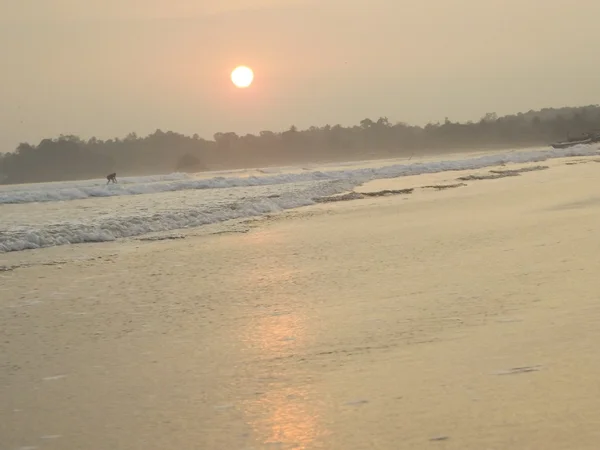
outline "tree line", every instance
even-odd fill
[[[112,171],[122,175],[139,175],[185,171],[189,172],[347,159],[387,157],[442,151],[547,145],[553,142],[600,129],[600,105],[591,105],[582,107],[549,108],[499,117],[494,113],[489,113],[476,122],[459,123],[447,119],[441,123],[430,123],[422,127],[399,122],[393,123],[383,116],[375,120],[367,118],[355,126],[328,125],[300,130],[293,126],[282,132],[262,131],[258,134],[239,135],[233,132],[217,132],[212,139],[204,139],[197,135],[189,136],[174,132],[157,130],[144,138],[131,133],[124,138],[101,140],[94,137],[87,140],[71,135],[42,140],[39,144],[20,143],[14,152],[0,154],[0,184],[54,181],[103,177]]]

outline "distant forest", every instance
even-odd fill
[[[283,132],[261,131],[258,135],[248,134],[241,136],[233,132],[216,133],[212,140],[158,130],[144,138],[132,133],[121,139],[100,140],[94,137],[86,140],[71,135],[43,140],[37,145],[22,142],[14,152],[0,154],[0,184],[6,184],[68,180],[103,177],[112,172],[122,175],[138,175],[256,167],[311,162],[319,162],[438,153],[447,151],[547,145],[555,141],[577,136],[600,128],[600,106],[550,108],[500,117],[490,112],[476,122],[457,123],[447,119],[442,123],[430,123],[423,127],[391,122],[385,117],[374,120],[367,118],[354,126],[328,125],[299,130],[294,126]]]

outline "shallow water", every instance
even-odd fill
[[[166,175],[120,178],[118,184],[108,184],[101,179],[80,181],[0,186],[0,252],[14,251],[67,244],[106,241],[194,227],[236,219],[261,215],[312,204],[317,199],[347,191],[364,182],[376,179],[458,170],[478,169],[500,164],[531,162],[566,156],[585,156],[597,154],[597,146],[579,146],[564,150],[544,149],[447,155],[441,159],[437,157],[409,158],[252,169],[187,174],[177,173]]]

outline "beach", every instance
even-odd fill
[[[595,349],[600,336],[597,280],[600,269],[597,240],[600,206],[598,155],[590,155],[371,180],[351,188],[355,199],[334,200],[348,191],[331,190],[316,204],[189,229],[156,239],[132,239],[0,253],[0,450],[139,449],[332,449],[597,449],[600,437],[599,360]]]

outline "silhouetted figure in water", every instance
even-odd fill
[[[108,175],[107,176],[107,186],[111,181],[116,184],[117,182],[116,177],[116,173],[112,173]]]

